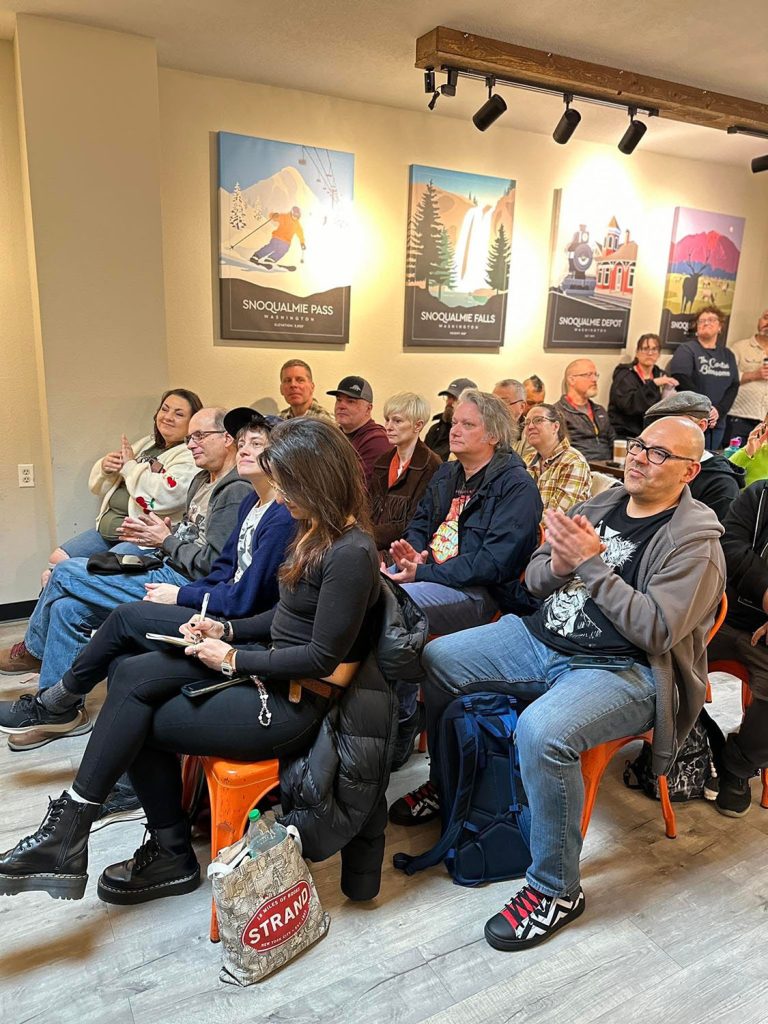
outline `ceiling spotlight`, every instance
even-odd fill
[[[647,125],[636,119],[637,107],[628,107],[628,114],[630,118],[630,123],[618,144],[619,151],[627,155],[632,154],[647,130]]]
[[[430,67],[424,71],[424,90],[426,94],[429,94],[435,92],[435,76],[434,69]]]
[[[450,96],[455,96],[459,73],[457,69],[449,68],[447,71],[447,82],[440,87],[440,91],[443,95]]]
[[[768,154],[753,158],[751,162],[751,167],[752,173],[759,173],[768,170]]]
[[[569,141],[579,124],[581,119],[580,113],[577,110],[569,108],[573,98],[572,94],[565,93],[563,97],[566,108],[554,130],[552,136],[555,142],[559,144],[564,145]]]
[[[481,131],[487,130],[507,109],[506,103],[502,97],[497,94],[493,95],[493,89],[495,86],[495,80],[492,76],[487,79],[487,84],[489,96],[487,100],[473,116],[472,120],[476,128]]]
[[[436,103],[440,96],[440,92],[436,90],[433,94],[428,104],[428,108],[430,111],[434,110]]]

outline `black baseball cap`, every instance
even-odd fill
[[[238,407],[227,412],[223,420],[224,429],[234,438],[239,431],[246,427],[265,430],[269,434],[275,425],[284,421],[281,417],[273,415],[265,416],[256,410],[249,407]]]
[[[328,391],[327,394],[333,396],[343,395],[355,399],[360,399],[370,403],[373,403],[373,394],[371,386],[364,378],[357,376],[347,376],[340,381],[337,389]]]
[[[468,388],[476,388],[477,386],[475,382],[467,378],[458,378],[450,383],[447,388],[437,393],[440,396],[450,396],[454,398],[458,398],[462,391]]]

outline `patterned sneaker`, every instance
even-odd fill
[[[395,801],[389,809],[389,820],[397,825],[412,826],[428,822],[439,816],[440,812],[439,799],[437,789],[431,781],[427,781],[423,785]]]
[[[41,660],[33,656],[28,650],[23,640],[9,648],[0,650],[0,674],[12,674],[39,673],[42,665]]]
[[[566,924],[580,916],[585,908],[585,899],[581,887],[574,897],[551,897],[543,894],[526,884],[506,905],[502,910],[487,921],[484,932],[486,940],[493,948],[504,951],[513,951],[530,948],[544,941]]]

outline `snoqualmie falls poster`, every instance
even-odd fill
[[[354,155],[321,148],[219,132],[219,266],[222,338],[261,341],[348,343],[349,319],[353,250],[351,216],[354,170]]]
[[[476,347],[500,347],[504,337],[516,181],[512,180],[416,165],[410,167],[410,192],[406,270],[406,300],[404,342],[405,346]]]

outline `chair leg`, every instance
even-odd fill
[[[665,828],[666,836],[671,839],[676,838],[676,817],[670,800],[667,779],[665,775],[658,776],[659,793],[663,818],[665,823]]]

